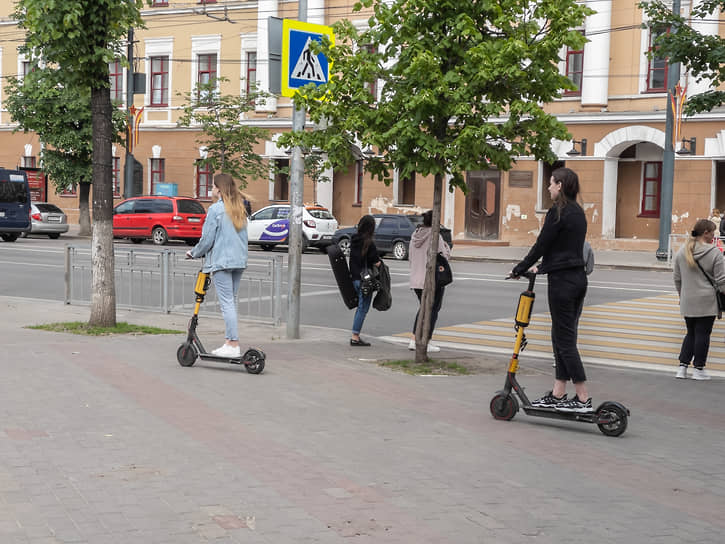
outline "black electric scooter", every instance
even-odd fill
[[[536,273],[528,272],[521,275],[529,280],[528,289],[520,294],[515,320],[516,339],[505,382],[504,389],[496,392],[490,403],[490,410],[493,417],[499,420],[511,420],[519,410],[519,403],[516,396],[521,400],[522,407],[527,415],[597,424],[601,432],[608,436],[619,436],[626,431],[630,411],[620,403],[612,401],[606,401],[599,405],[595,411],[587,413],[568,412],[560,411],[553,407],[534,407],[524,392],[524,388],[517,382],[516,375],[518,368],[519,353],[525,349],[527,342],[524,332],[525,328],[529,325],[535,297],[534,288]]]
[[[196,331],[200,306],[209,287],[211,279],[210,274],[200,271],[197,276],[194,292],[196,296],[194,312],[189,322],[187,340],[177,348],[177,360],[181,366],[190,367],[196,362],[197,357],[206,360],[219,363],[236,364],[243,364],[248,372],[252,374],[260,374],[265,366],[265,353],[258,349],[250,348],[240,357],[232,358],[218,356],[206,351]]]

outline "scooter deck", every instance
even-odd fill
[[[327,251],[333,273],[343,300],[348,309],[353,309],[357,307],[358,303],[358,296],[353,284],[346,257],[337,244],[332,244],[327,247]]]
[[[599,423],[600,421],[596,412],[588,412],[584,413],[578,412],[564,412],[551,408],[527,406],[522,406],[522,408],[527,415],[544,417],[565,420],[580,421],[590,423]]]
[[[199,358],[203,360],[207,360],[217,362],[229,363],[236,364],[244,364],[243,359],[242,361],[242,356],[234,358],[224,357],[211,354],[199,353]]]

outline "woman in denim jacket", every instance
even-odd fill
[[[197,245],[186,253],[188,258],[206,257],[202,271],[211,274],[225,323],[225,344],[211,352],[215,355],[229,358],[240,357],[236,306],[235,300],[242,274],[247,265],[248,249],[247,216],[242,196],[230,174],[219,174],[214,177],[212,192],[212,198],[217,201],[209,207],[202,232],[202,236]]]

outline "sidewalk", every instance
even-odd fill
[[[179,366],[174,355],[185,335],[87,337],[26,329],[27,324],[88,319],[88,308],[30,299],[0,297],[0,312],[7,317],[0,331],[0,399],[0,540],[3,544],[114,543],[194,544],[210,542],[283,544],[360,542],[378,544],[505,542],[551,544],[580,542],[583,533],[590,544],[618,542],[646,543],[722,542],[725,480],[719,469],[725,433],[725,405],[722,401],[722,380],[694,382],[656,373],[592,367],[588,371],[595,405],[608,398],[620,401],[631,410],[630,428],[620,439],[606,438],[592,425],[532,418],[520,412],[511,422],[496,421],[489,415],[488,401],[503,384],[507,361],[506,355],[477,355],[477,374],[455,377],[410,376],[378,366],[380,360],[412,358],[406,347],[374,339],[371,348],[350,347],[348,330],[302,327],[300,340],[286,340],[284,329],[240,322],[241,341],[266,351],[268,365],[260,376],[251,375],[236,366],[197,362],[191,369]],[[532,397],[551,386],[551,363],[523,355],[520,377]],[[184,330],[188,316],[118,311],[118,320]],[[212,347],[221,341],[222,321],[202,316],[199,333]],[[472,355],[444,348],[437,357],[450,362]]]

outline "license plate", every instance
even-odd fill
[[[61,218],[59,217],[48,217],[48,221],[51,222],[60,222],[61,220]]]
[[[320,238],[323,240],[328,240],[332,238],[332,235],[324,235]]]
[[[193,223],[198,223],[200,222],[200,218],[194,217],[190,217],[189,219],[188,217],[188,222]]]

